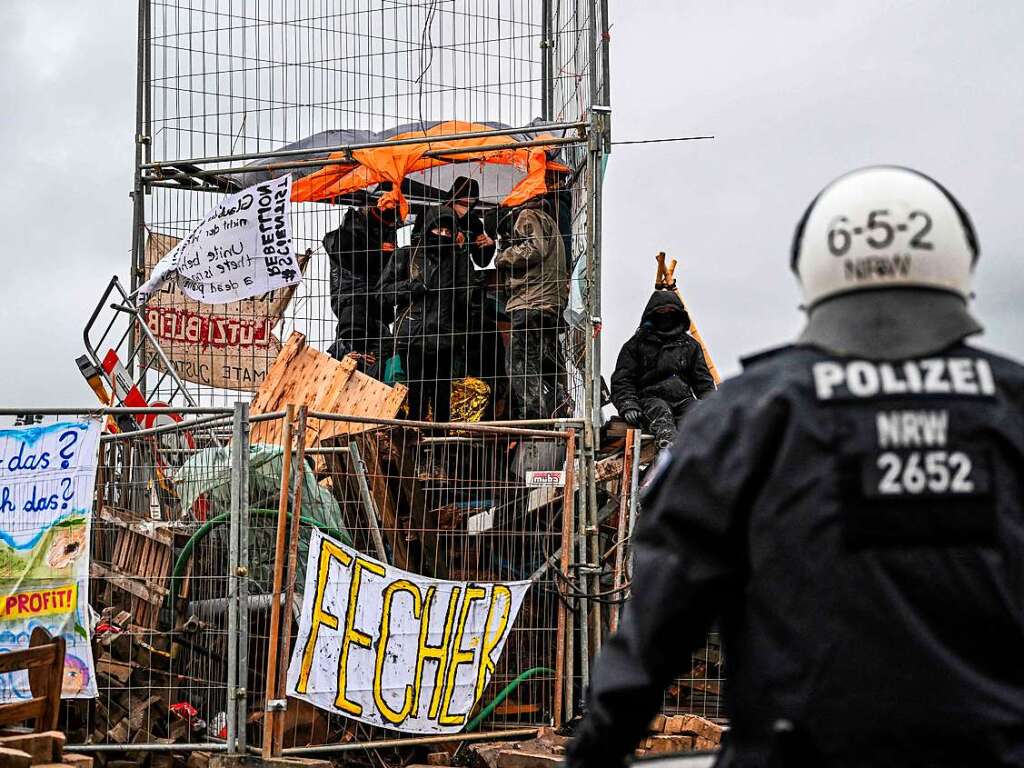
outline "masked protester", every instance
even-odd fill
[[[505,308],[510,320],[510,330],[507,368],[515,400],[514,412],[517,419],[553,418],[566,398],[562,381],[564,366],[560,364],[559,337],[562,327],[561,319],[568,293],[567,272],[562,240],[554,220],[539,204],[511,210],[504,216],[502,248],[495,261],[508,297]]]
[[[899,167],[872,167],[840,177],[817,196],[797,228],[791,261],[803,289],[809,322],[798,343],[750,358],[743,372],[686,417],[687,440],[679,440],[654,472],[633,541],[636,568],[620,629],[605,645],[592,673],[588,712],[567,752],[571,767],[621,765],[662,703],[662,688],[685,667],[713,621],[719,619],[728,671],[727,703],[731,723],[718,766],[1024,766],[1024,433],[1024,366],[963,342],[981,329],[967,308],[978,247],[969,217],[947,190],[924,175]]]
[[[465,313],[468,299],[459,261],[467,258],[458,242],[460,233],[455,215],[449,208],[441,207],[426,211],[422,228],[414,243],[397,251],[386,269],[376,290],[397,308],[391,357],[397,356],[406,375],[410,418],[420,420],[432,413],[434,421],[449,421],[451,381],[453,374],[453,356],[457,339],[455,318]]]
[[[661,447],[668,446],[675,434],[677,421],[695,400],[704,398],[716,389],[699,343],[689,336],[690,319],[677,293],[669,290],[658,290],[651,297],[643,313],[640,328],[621,348],[611,380],[611,397],[621,416],[632,426],[646,426],[653,432]]]
[[[464,236],[465,251],[469,258],[461,262],[464,272],[460,274],[460,284],[467,286],[469,299],[464,316],[456,318],[456,331],[462,333],[461,353],[457,358],[457,371],[460,376],[471,376],[486,381],[493,395],[498,388],[498,374],[504,372],[504,352],[497,326],[498,315],[493,297],[488,296],[486,267],[490,266],[495,250],[495,242],[487,232],[484,222],[477,210],[479,199],[479,183],[470,177],[458,176],[444,200],[456,215],[460,231]]]
[[[331,307],[337,319],[336,341],[329,351],[338,360],[353,352],[359,356],[361,368],[372,375],[379,376],[377,362],[380,358],[383,341],[389,336],[387,325],[392,321],[391,307],[381,300],[375,289],[385,267],[396,248],[396,214],[394,210],[382,210],[374,205],[348,208],[340,226],[323,237],[323,244],[330,262]]]
[[[443,204],[452,209],[458,220],[459,227],[465,238],[465,247],[473,262],[480,268],[488,267],[493,257],[496,243],[486,231],[483,221],[476,211],[480,195],[478,181],[469,177],[459,176],[454,181]]]

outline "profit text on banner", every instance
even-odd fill
[[[66,698],[83,698],[97,695],[89,632],[88,594],[89,580],[89,534],[101,423],[97,419],[84,422],[70,421],[12,429],[0,429],[0,652],[28,648],[33,628],[41,626],[53,636],[62,636],[66,643],[62,695]],[[31,698],[27,671],[0,674],[0,701],[15,701]]]

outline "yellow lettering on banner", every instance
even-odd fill
[[[487,596],[487,589],[477,586],[467,586],[452,647],[452,652],[448,665],[443,704],[438,722],[442,725],[453,726],[462,724],[465,720],[468,712],[453,716],[449,714],[458,667],[464,665],[472,663],[475,653],[473,649],[466,650],[461,647],[467,619],[473,602],[478,602]]]
[[[303,652],[301,666],[296,688],[297,693],[306,693],[316,644],[320,627],[324,625],[331,629],[337,630],[339,626],[338,618],[324,609],[323,604],[331,560],[335,559],[346,567],[351,563],[351,556],[332,542],[323,538],[318,556],[318,570],[315,600],[313,604],[311,627]]]
[[[338,669],[338,692],[334,703],[337,708],[357,716],[362,716],[362,706],[349,700],[346,695],[347,675],[347,665],[350,648],[353,644],[366,648],[372,648],[372,640],[371,636],[355,628],[355,619],[363,569],[383,577],[386,569],[377,563],[356,557],[352,573],[345,623],[345,630],[342,640]]]
[[[479,700],[489,675],[495,671],[495,660],[491,658],[491,653],[496,647],[504,635],[509,619],[512,602],[512,594],[510,589],[502,584],[495,584],[492,588],[491,599],[482,636],[482,644],[475,693],[475,700]],[[503,606],[499,615],[496,631],[491,632],[491,623],[495,607],[498,601],[499,595],[504,597]]]
[[[435,659],[438,665],[428,713],[430,719],[436,718],[444,685],[444,678],[453,623],[461,592],[460,586],[453,587],[446,612],[444,628],[440,645],[432,646],[426,642],[429,628],[430,611],[437,587],[431,586],[427,590],[421,615],[416,670],[414,681],[415,685],[412,712],[418,714],[425,660]]]
[[[406,686],[401,710],[392,710],[384,699],[382,687],[384,663],[386,656],[390,627],[390,615],[393,599],[398,592],[406,592],[413,597],[413,616],[421,620],[422,612],[422,599],[418,587],[408,580],[402,579],[388,585],[383,593],[383,603],[377,648],[373,688],[374,700],[381,715],[392,724],[399,725],[409,716],[413,706],[414,686],[410,684]]]

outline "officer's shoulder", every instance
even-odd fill
[[[783,345],[741,358],[742,372],[722,382],[714,396],[706,399],[708,405],[714,404],[716,409],[747,411],[751,408],[759,409],[778,399],[789,399],[792,395],[811,387],[811,364],[822,357],[820,353],[809,348],[792,345]]]
[[[750,370],[757,366],[768,364],[774,362],[785,354],[797,349],[793,344],[783,344],[759,351],[740,358],[740,362],[745,372]]]
[[[957,349],[966,350],[983,358],[988,362],[998,380],[1006,381],[1024,387],[1024,364],[1017,360],[1005,355],[971,343],[965,343]]]

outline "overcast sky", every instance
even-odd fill
[[[976,223],[982,248],[975,309],[988,330],[983,345],[1024,358],[1024,327],[1019,306],[1024,287],[1018,252],[1024,161],[1024,101],[1021,96],[1023,3],[1013,0],[980,4],[953,1],[655,2],[612,0],[613,131],[617,140],[714,133],[715,141],[616,147],[606,176],[604,273],[605,371],[609,371],[620,343],[633,331],[653,282],[654,254],[661,249],[680,261],[681,288],[723,374],[737,372],[739,356],[791,339],[801,326],[798,291],[788,269],[788,250],[795,221],[820,187],[847,169],[877,162],[910,165],[938,178],[957,195]],[[1,403],[11,406],[96,403],[73,364],[81,349],[81,329],[111,274],[127,275],[130,240],[135,58],[135,3],[5,0],[0,3],[0,92],[5,106],[0,128],[0,197],[6,278],[0,284],[5,329],[0,333]]]

